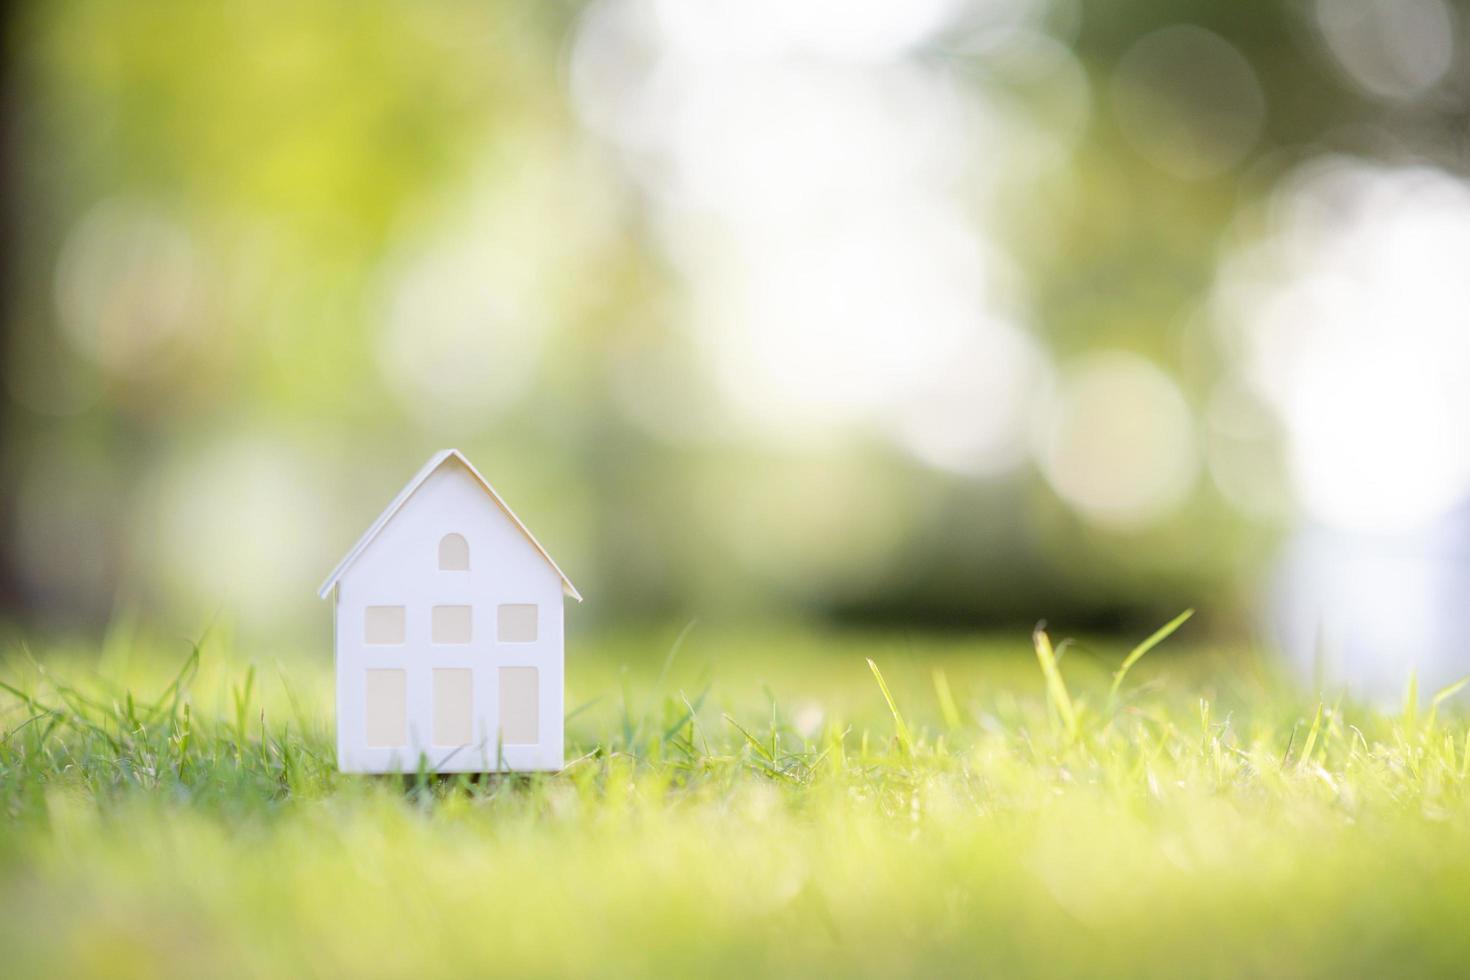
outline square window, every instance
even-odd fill
[[[433,606],[431,632],[432,642],[439,644],[469,644],[472,638],[472,607],[467,605]]]
[[[440,746],[457,746],[468,745],[472,740],[473,718],[473,671],[467,668],[437,668],[432,671],[433,681],[433,744]]]
[[[535,642],[538,637],[538,607],[534,604],[503,604],[498,607],[497,638],[499,642]]]
[[[405,608],[401,606],[388,606],[369,606],[365,607],[364,628],[364,638],[366,643],[372,645],[395,645],[404,644],[406,637],[406,625]]]
[[[365,673],[365,740],[368,747],[396,747],[406,745],[406,721],[407,709],[406,686],[406,671],[402,669],[367,669]]]
[[[500,667],[499,672],[499,718],[502,743],[508,745],[533,745],[539,742],[539,681],[537,667]]]

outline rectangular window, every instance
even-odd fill
[[[499,672],[499,712],[501,739],[504,745],[535,745],[539,740],[539,688],[537,667],[500,667]]]
[[[433,642],[439,644],[469,644],[472,638],[472,606],[458,605],[456,606],[435,606],[432,610],[432,621],[431,634]]]
[[[365,607],[364,630],[365,643],[372,645],[395,645],[404,644],[406,637],[406,625],[405,608],[401,606],[385,606],[369,606]]]
[[[402,669],[367,669],[365,673],[365,742],[370,747],[394,747],[406,745],[406,718],[407,712],[406,671]]]
[[[536,642],[538,635],[538,607],[534,604],[503,604],[498,607],[497,638],[499,642]]]
[[[439,668],[433,670],[433,744],[437,746],[462,746],[472,743],[473,713],[473,670],[466,668]]]

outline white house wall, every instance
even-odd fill
[[[339,766],[346,772],[414,772],[419,768],[421,754],[428,769],[441,772],[558,769],[563,763],[563,597],[561,577],[462,465],[451,458],[431,474],[339,579],[335,601]],[[369,746],[367,711],[368,670],[404,670],[408,744],[396,747]],[[519,711],[514,700],[505,725],[524,739],[529,717],[537,734],[536,744],[509,744],[502,736],[500,668],[535,668],[537,693],[534,711]],[[463,697],[454,693],[464,674],[433,675],[435,670],[469,670],[471,744],[462,747],[435,745],[435,688],[454,716],[439,720],[440,734],[463,731]],[[368,606],[403,606],[403,644],[370,646],[364,639]],[[500,642],[497,638],[497,610],[501,604],[536,606],[536,640],[529,642]],[[469,606],[471,642],[452,644],[431,641],[433,606]],[[439,541],[451,532],[463,535],[469,546],[469,570],[440,571]],[[398,678],[377,674],[374,688],[394,697]],[[449,636],[461,627],[453,613],[440,623]],[[511,670],[507,679],[523,689],[528,675]],[[526,612],[514,611],[508,619],[524,631]]]

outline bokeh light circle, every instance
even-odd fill
[[[1177,25],[1158,30],[1137,41],[1123,56],[1113,80],[1113,104],[1119,127],[1134,149],[1159,168],[1179,178],[1192,180],[1213,177],[1238,165],[1257,144],[1264,125],[1266,102],[1253,67],[1235,47],[1214,32],[1190,25]]]
[[[1197,478],[1198,456],[1192,415],[1175,381],[1148,360],[1130,353],[1108,351],[1087,356],[1064,373],[1039,436],[1038,455],[1045,476],[1058,495],[1094,524],[1121,529],[1135,529],[1162,519],[1184,501]]]
[[[1353,81],[1370,94],[1391,100],[1406,101],[1419,97],[1443,80],[1454,62],[1455,19],[1451,8],[1442,0],[1317,0],[1315,7],[1316,22],[1336,62]]]
[[[994,476],[1009,471],[1025,459],[1029,419],[1050,391],[1050,366],[1046,353],[1031,335],[1007,321],[984,321],[969,341],[951,355],[933,381],[907,399],[895,412],[893,426],[897,440],[918,459],[934,467],[976,476]]]
[[[525,393],[534,381],[544,341],[543,325],[523,311],[513,289],[496,285],[494,255],[470,242],[444,243],[406,261],[391,275],[377,352],[380,368],[410,413],[429,425],[483,426]]]
[[[1278,194],[1271,233],[1228,259],[1217,293],[1217,311],[1228,345],[1235,350],[1249,382],[1282,421],[1296,496],[1313,519],[1350,530],[1388,532],[1420,527],[1470,499],[1470,330],[1465,330],[1465,311],[1470,308],[1470,282],[1462,268],[1470,249],[1470,185],[1448,174],[1425,168],[1384,168],[1346,159],[1316,162],[1291,178]]]
[[[72,228],[61,251],[55,279],[56,299],[63,335],[80,354],[114,376],[145,377],[157,372],[179,341],[200,324],[200,258],[192,235],[160,206],[138,199],[107,199],[96,205]]]

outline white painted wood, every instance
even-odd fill
[[[437,454],[438,465],[420,472],[324,587],[334,598],[336,647],[339,767],[346,772],[415,772],[423,765],[432,772],[559,769],[563,765],[564,661],[562,596],[576,591],[499,499],[458,453]],[[368,671],[399,671],[403,690],[402,744],[384,744],[369,706]],[[401,642],[395,646],[367,643],[369,607],[402,607]],[[468,569],[442,569],[443,543],[447,535],[461,535],[467,548]],[[512,634],[532,639],[503,642],[498,638],[501,606],[522,608]],[[436,608],[461,608],[460,612],[436,614]],[[464,642],[446,642],[438,637],[464,637]],[[518,738],[501,737],[508,726]]]
[[[457,449],[445,449],[434,455],[379,516],[323,583],[318,592],[320,598],[327,599],[347,570],[355,563],[362,553],[425,480],[450,460],[456,461],[469,472],[559,576],[566,594],[580,602],[582,598],[568,578],[561,571],[549,554],[499,496],[488,482]]]

